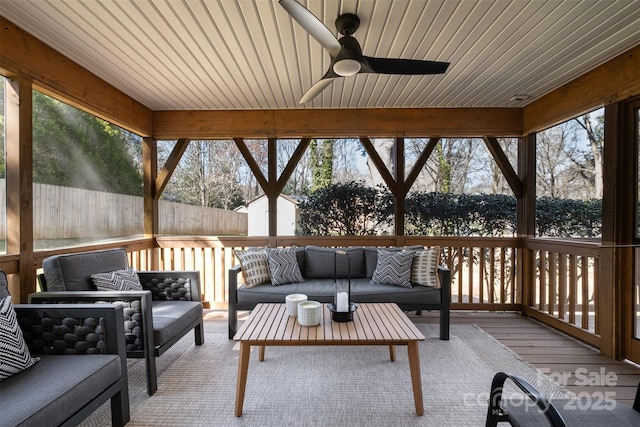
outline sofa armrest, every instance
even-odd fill
[[[239,277],[242,271],[241,265],[237,265],[230,268],[229,267],[228,274],[229,298],[229,304],[233,303],[235,305],[237,301],[237,294],[236,292],[240,282]]]
[[[138,271],[137,274],[144,289],[151,291],[153,300],[179,300],[202,301],[202,294],[200,282],[200,275],[198,271],[190,271]]]
[[[242,270],[240,265],[232,266],[228,271],[228,319],[229,329],[228,334],[229,340],[233,338],[237,330],[237,299],[238,277]]]
[[[438,266],[437,271],[438,276],[439,274],[439,278],[441,289],[441,301],[443,305],[450,306],[451,292],[451,274],[450,270],[445,267]]]
[[[95,304],[110,303],[123,306],[124,317],[123,322],[126,333],[125,339],[127,352],[140,351],[146,348],[153,349],[155,346],[153,334],[152,295],[150,291],[61,291],[57,292],[41,292],[29,294],[29,304],[46,304],[91,303]]]
[[[123,361],[123,369],[126,374],[126,354],[124,332],[122,325],[124,320],[122,307],[109,304],[15,304],[14,308],[26,342],[33,354],[118,354]],[[75,339],[85,338],[79,346]],[[66,346],[73,343],[73,348]]]

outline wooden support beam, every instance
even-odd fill
[[[536,192],[536,134],[531,134],[522,139],[518,146],[518,180],[521,190],[520,196],[517,196],[517,207],[516,230],[519,238],[535,238]],[[519,292],[518,299],[525,306],[532,306],[534,301],[536,278],[535,251],[527,248],[517,251],[518,265],[522,266],[517,275],[517,288]]]
[[[190,141],[189,139],[181,138],[176,143],[165,164],[159,173],[155,181],[155,188],[153,194],[154,199],[158,200],[162,194],[172,175],[180,161]],[[157,155],[156,160],[157,162]]]
[[[308,136],[320,138],[352,138],[361,135],[380,137],[423,137],[427,135],[454,137],[481,137],[485,135],[497,135],[503,137],[518,137],[522,135],[522,109],[518,108],[393,108],[391,109],[331,109],[269,110],[233,110],[205,111],[201,110],[179,111],[154,111],[153,116],[153,136],[159,140],[187,137],[193,139],[229,139],[240,135],[246,138],[298,138]]]
[[[143,171],[143,206],[144,210],[143,217],[143,230],[145,237],[155,237],[158,233],[158,200],[156,186],[158,172],[157,169],[157,144],[155,140],[151,138],[143,138],[142,145]]]
[[[427,144],[416,161],[406,179],[405,184],[405,192],[408,192],[412,186],[419,175],[431,154],[434,149],[440,140],[440,138],[430,138]]]
[[[265,177],[250,151],[246,145],[243,138],[233,138],[234,142],[246,161],[250,169],[256,178],[261,188],[267,193],[269,189],[268,186],[268,181]]]
[[[371,142],[369,138],[365,137],[360,137],[360,141],[368,154],[381,176],[392,193],[397,197],[397,188],[395,180],[377,151]]]
[[[311,138],[302,138],[292,156],[289,160],[286,166],[278,179],[276,187],[279,195],[281,193],[303,155],[310,144]]]
[[[507,181],[516,198],[520,199],[523,195],[522,184],[517,174],[514,170],[506,155],[495,137],[485,137],[483,139],[487,147]]]
[[[31,35],[4,18],[0,15],[0,70],[5,75],[16,75],[20,73],[33,77],[33,87],[42,92],[62,100],[78,108],[142,136],[152,136],[152,114],[151,110]]]
[[[640,45],[636,46],[596,68],[543,96],[524,107],[523,124],[523,134],[533,133],[542,130],[603,106],[628,99],[640,93]],[[489,133],[494,135],[505,136],[501,134]]]
[[[265,191],[268,198],[269,222],[269,236],[273,237],[277,236],[277,216],[278,212],[277,205],[277,201],[279,194],[277,187],[277,140],[274,138],[268,138],[268,156],[267,160],[268,170],[268,189]]]
[[[7,233],[6,238],[8,254],[19,254],[19,282],[12,276],[9,281],[10,291],[15,302],[26,303],[30,292],[35,292],[35,281],[33,229],[33,159],[32,136],[32,79],[28,76],[20,73],[9,78],[5,87],[5,127],[6,149],[6,217]]]
[[[395,216],[394,220],[395,228],[395,234],[398,236],[404,236],[405,232],[404,221],[405,223],[405,199],[407,192],[405,184],[405,140],[401,137],[395,138],[395,153],[396,189],[394,193],[396,196],[394,206],[394,212]]]

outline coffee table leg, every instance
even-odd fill
[[[240,342],[240,351],[238,365],[237,388],[236,392],[235,413],[235,417],[240,417],[242,414],[244,398],[245,393],[248,370],[250,351],[250,344],[244,342]]]
[[[265,346],[263,345],[261,346],[259,346],[259,361],[263,362],[265,357]]]
[[[396,359],[395,346],[391,345],[389,347],[390,360],[391,362],[395,362]]]
[[[408,343],[408,358],[412,382],[416,410],[416,414],[422,416],[424,411],[423,406],[423,401],[421,379],[419,356],[419,349],[417,341],[412,341]]]

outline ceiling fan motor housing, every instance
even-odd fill
[[[357,15],[350,13],[346,13],[337,17],[335,24],[336,28],[340,34],[347,36],[352,34],[356,32],[360,24],[360,20]]]

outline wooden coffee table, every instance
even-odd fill
[[[264,361],[265,346],[309,346],[318,345],[322,346],[359,345],[389,345],[391,362],[395,360],[395,345],[407,345],[409,366],[412,382],[416,413],[421,416],[424,412],[420,369],[418,341],[425,340],[424,336],[395,303],[361,303],[355,313],[353,322],[340,323],[332,321],[330,312],[325,304],[323,308],[321,325],[314,327],[304,327],[299,325],[296,318],[287,316],[285,304],[267,303],[257,305],[233,338],[240,343],[235,410],[236,417],[242,415],[251,346],[260,346],[259,360]]]

